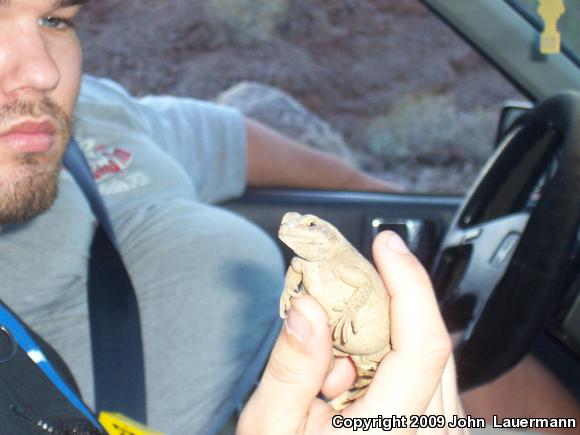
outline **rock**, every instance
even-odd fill
[[[234,107],[249,117],[255,119],[296,140],[307,144],[317,149],[337,155],[356,164],[354,155],[347,146],[340,133],[334,129],[330,125],[308,110],[290,95],[274,87],[255,82],[241,82],[220,94],[215,100],[219,103]]]
[[[225,27],[228,31],[230,39],[234,44],[243,45],[250,45],[257,42],[269,41],[275,34],[277,27],[283,22],[287,14],[288,8],[288,0],[210,0],[208,3],[208,10],[214,20]]]

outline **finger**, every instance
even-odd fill
[[[288,317],[275,345],[259,385],[242,413],[238,427],[238,433],[243,434],[267,433],[272,434],[279,428],[284,433],[295,433],[304,423],[310,407],[317,396],[328,373],[332,354],[332,343],[326,314],[320,305],[311,297],[306,295],[293,301]]]
[[[425,411],[425,415],[444,415],[444,400],[443,395],[442,382],[440,381],[436,388],[432,398]]]
[[[429,415],[444,416],[446,425],[457,420],[457,418],[464,418],[465,416],[459,398],[457,387],[455,366],[453,356],[450,356],[444,370],[441,381],[433,398],[426,412]],[[466,434],[465,430],[456,425],[456,427],[450,427],[430,429],[424,433],[442,433],[450,435],[455,434]]]
[[[457,384],[456,370],[454,358],[451,356],[444,370],[442,382],[442,391],[445,415],[448,421],[455,416],[464,417],[465,414],[460,401]]]
[[[440,381],[427,408],[423,414],[436,417],[431,420],[429,426],[418,431],[419,434],[446,434],[448,430],[446,422],[450,420],[442,420],[446,417],[444,411],[444,402],[442,385],[442,381]]]
[[[430,402],[442,376],[443,370],[451,352],[451,344],[444,324],[427,274],[416,258],[409,252],[399,236],[392,232],[385,232],[378,235],[373,244],[373,254],[380,274],[388,290],[390,297],[390,310],[392,350],[382,361],[367,394],[364,398],[365,405],[376,408],[377,403],[381,405],[376,411],[385,410],[402,415],[423,413]]]
[[[324,396],[329,399],[333,399],[351,387],[354,382],[356,377],[356,373],[354,365],[350,359],[346,357],[335,357],[334,364],[323,385],[321,391]]]

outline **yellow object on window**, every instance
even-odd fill
[[[544,22],[544,29],[541,35],[540,46],[540,52],[543,54],[553,54],[560,53],[561,47],[561,34],[558,29],[557,24],[559,20],[565,11],[563,0],[539,0],[538,12]]]

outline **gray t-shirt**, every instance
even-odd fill
[[[204,203],[221,201],[241,194],[245,188],[246,148],[243,118],[234,110],[195,100],[169,97],[147,97],[138,101],[113,82],[86,76],[83,81],[81,94],[75,114],[75,136],[88,160],[98,187],[108,208],[124,259],[137,291],[142,319],[145,347],[149,413],[152,426],[171,433],[205,424],[203,419],[211,418],[211,410],[202,410],[205,401],[219,404],[229,387],[242,372],[245,353],[252,353],[273,318],[277,296],[281,288],[282,266],[278,250],[267,236],[242,218]],[[5,226],[0,236],[0,267],[3,283],[0,297],[61,354],[73,372],[88,403],[93,404],[92,371],[86,301],[87,260],[95,222],[85,198],[67,172],[62,170],[58,200],[48,212],[24,224]],[[188,401],[191,391],[199,391],[199,396]],[[233,333],[231,324],[242,325]],[[255,299],[245,305],[249,296]]]

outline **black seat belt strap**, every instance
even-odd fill
[[[93,178],[92,172],[89,165],[84,156],[76,140],[72,139],[69,142],[68,147],[63,159],[63,163],[78,184],[89,203],[93,213],[100,225],[101,224],[116,247],[117,243],[116,237],[107,211]]]
[[[118,250],[116,240],[110,220],[88,164],[75,140],[71,139],[63,161],[65,166],[74,178],[89,202],[92,210],[99,223],[92,242],[88,278],[88,298],[96,403],[97,411],[107,410],[120,412],[138,421],[146,423],[146,396],[144,358],[139,312],[135,292],[130,279]]]

